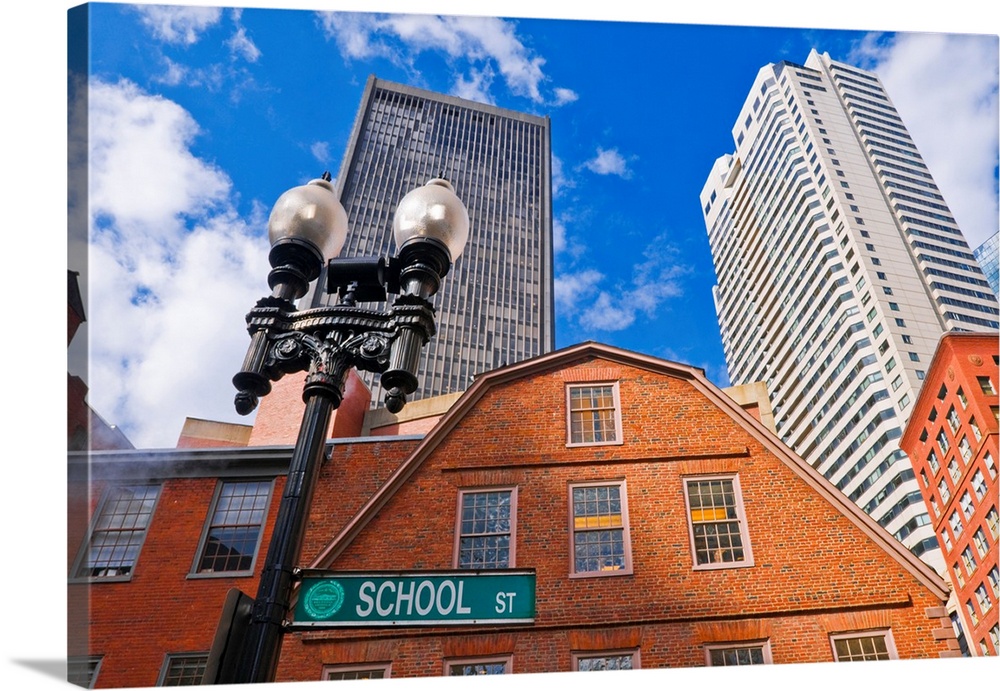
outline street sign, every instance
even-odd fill
[[[316,571],[303,571],[292,627],[350,627],[420,625],[519,624],[534,622],[535,612],[535,575],[533,571],[496,570],[480,571],[373,572],[369,573]]]

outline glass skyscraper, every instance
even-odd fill
[[[1000,233],[995,233],[978,247],[973,252],[979,263],[995,295],[1000,295]]]
[[[477,374],[554,350],[552,253],[550,119],[512,111],[369,77],[367,82],[336,185],[349,219],[349,233],[341,256],[382,256],[391,253],[391,226],[396,203],[411,190],[438,176],[449,180],[470,213],[470,237],[463,254],[453,266],[433,300],[437,313],[437,332],[423,352],[419,387],[410,400],[466,390]],[[383,396],[377,376],[365,375],[376,403],[381,404]],[[302,306],[319,306],[324,300],[336,300],[317,289]],[[325,272],[316,285],[325,286]]]
[[[717,276],[714,297],[731,384],[766,381],[781,439],[918,556],[939,569],[944,565],[910,463],[897,444],[941,335],[948,330],[997,330],[998,303],[940,192],[877,76],[812,50],[804,66],[785,61],[761,68],[733,128],[735,151],[716,160],[700,198]]]

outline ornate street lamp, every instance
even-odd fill
[[[434,310],[429,300],[438,290],[442,279],[463,250],[470,230],[467,210],[448,181],[436,178],[406,195],[398,204],[392,226],[397,256],[373,258],[337,258],[348,232],[346,214],[338,199],[327,172],[321,178],[287,191],[277,200],[268,222],[271,267],[268,282],[273,294],[258,301],[246,317],[251,340],[241,371],[234,376],[236,410],[248,415],[277,379],[290,372],[307,371],[302,398],[306,405],[276,522],[243,642],[232,666],[236,678],[218,680],[227,683],[270,682],[274,679],[294,576],[332,412],[342,400],[346,376],[351,368],[380,373],[388,411],[399,412],[418,383],[416,372],[422,348],[435,332]],[[339,294],[339,304],[298,311],[292,301],[302,297],[327,263],[327,292]],[[358,307],[356,303],[385,301],[389,293],[397,295],[388,310],[378,311]]]

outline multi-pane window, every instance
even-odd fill
[[[967,436],[963,435],[959,442],[959,450],[961,455],[963,459],[967,462],[969,461],[972,455],[972,448]]]
[[[986,493],[987,489],[985,478],[981,470],[977,469],[972,478],[971,483],[977,499],[982,500]]]
[[[957,584],[958,588],[964,587],[965,579],[964,574],[962,570],[959,566],[958,562],[955,562],[952,566],[952,570],[954,574]]]
[[[573,655],[575,671],[602,671],[639,669],[637,651],[631,651],[622,651],[595,653],[581,653]]]
[[[952,459],[949,463],[948,468],[949,475],[953,482],[957,483],[961,476],[961,470],[959,465],[956,459]]]
[[[90,656],[88,657],[69,657],[67,661],[67,681],[71,684],[86,688],[94,688],[100,668],[102,656]]]
[[[997,476],[997,469],[994,457],[991,452],[987,452],[984,456],[984,463],[991,478],[991,479],[995,479]]]
[[[970,577],[974,573],[977,563],[971,547],[967,545],[963,551],[961,557],[967,573]]]
[[[1000,651],[1000,622],[991,627],[989,634],[995,650]]]
[[[506,657],[493,658],[456,660],[446,662],[446,676],[463,676],[505,674],[511,673],[511,657]]]
[[[937,499],[934,495],[930,495],[930,503],[935,516],[936,517],[940,516],[940,507],[938,503]]]
[[[863,634],[837,635],[831,637],[834,651],[835,661],[886,660],[896,658],[895,650],[889,637],[889,632],[879,632]]]
[[[951,406],[948,411],[947,418],[950,427],[953,433],[957,432],[959,428],[961,423],[955,407]]]
[[[963,408],[967,408],[968,404],[967,398],[962,387],[959,387],[956,394]]]
[[[380,665],[340,665],[324,667],[322,680],[340,680],[378,679],[389,678],[389,664],[384,664]]]
[[[979,614],[973,604],[972,600],[970,599],[965,603],[968,614],[973,626],[978,625]]]
[[[988,579],[995,597],[1000,597],[1000,570],[997,565],[994,565],[988,573]]]
[[[995,395],[996,391],[989,377],[987,376],[978,376],[977,380],[981,389],[984,394],[989,395]]]
[[[960,506],[966,518],[971,518],[974,512],[974,504],[970,493],[966,490],[963,494],[960,500]]]
[[[950,447],[950,445],[946,435],[943,429],[938,432],[937,437],[936,436],[942,455],[946,455]]]
[[[508,568],[514,566],[514,509],[516,489],[496,489],[485,491],[461,491],[458,522],[458,543],[456,553],[456,567],[470,569],[495,569]]]
[[[159,684],[161,686],[178,686],[201,685],[205,671],[208,657],[207,653],[189,654],[168,655],[164,665]]]
[[[982,432],[974,416],[969,420],[969,424],[977,441],[980,441],[982,438]]]
[[[953,511],[949,517],[949,524],[953,533],[956,538],[960,536],[963,530],[963,524],[957,511]]]
[[[618,400],[618,384],[614,383],[597,385],[572,385],[567,388],[569,425],[569,445],[579,445],[615,444],[621,442],[621,424]]]
[[[952,547],[952,543],[951,536],[947,529],[942,529],[940,533],[941,543],[946,551],[950,551]]]
[[[627,516],[627,506],[624,481],[607,484],[583,484],[570,486],[570,493],[572,524],[572,545],[573,573],[595,575],[631,572],[631,552],[629,542]]]
[[[939,481],[938,488],[941,497],[942,503],[947,503],[950,497],[950,490],[945,479],[943,478]]]
[[[262,531],[272,486],[271,480],[223,481],[219,486],[196,567],[197,573],[226,573],[251,571]]]
[[[770,656],[766,643],[756,643],[748,645],[708,646],[706,650],[709,666],[740,666],[766,664],[770,663]]]
[[[74,576],[82,578],[127,578],[131,576],[161,489],[158,485],[114,486],[107,491],[103,503],[99,509],[85,550],[81,555]]]
[[[934,475],[935,475],[939,472],[940,466],[936,453],[933,451],[931,451],[927,458],[928,465]]]
[[[707,568],[737,565],[751,565],[752,562],[737,476],[712,478],[691,478],[685,480],[687,507],[689,512],[692,549],[695,559],[695,567]]]
[[[998,529],[1000,529],[1000,516],[998,516],[998,512],[996,506],[992,506],[986,515],[986,523],[995,541],[998,537]]]
[[[973,541],[981,557],[984,557],[988,555],[988,545],[985,533],[981,527],[978,527],[973,536]]]

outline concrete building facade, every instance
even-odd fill
[[[998,568],[998,538],[1000,534],[998,470],[998,417],[1000,410],[998,395],[998,334],[948,333],[943,336],[929,368],[925,383],[899,444],[911,460],[935,532],[939,538],[947,568],[946,575],[953,587],[958,612],[972,655],[994,656],[1000,654],[1000,572]]]
[[[732,130],[736,150],[717,159],[700,196],[718,281],[713,291],[731,383],[766,381],[777,427],[780,438],[897,539],[938,569],[945,567],[911,467],[898,442],[942,332],[997,330],[998,302],[878,77],[813,50],[804,65],[784,61],[761,68]]]
[[[448,179],[469,211],[470,233],[465,251],[446,277],[434,301],[437,317],[437,333],[422,355],[419,387],[410,400],[465,391],[477,374],[551,351],[554,347],[550,126],[549,118],[512,111],[381,80],[369,77],[335,186],[350,220],[343,256],[381,256],[390,254],[392,220],[396,203],[407,193],[437,176]],[[318,306],[331,299],[323,292],[325,269],[313,294],[303,299],[304,306]],[[380,405],[383,396],[377,376],[365,374],[364,379],[372,391],[372,405]]]
[[[300,565],[324,577],[328,596],[310,600],[303,580],[278,666],[277,681],[679,667],[955,657],[958,646],[943,604],[949,593],[945,582],[794,454],[748,409],[713,386],[699,369],[587,342],[487,373],[463,394],[426,434],[332,440],[318,483]],[[97,688],[193,683],[200,679],[226,593],[233,586],[253,595],[292,450],[285,446],[100,453],[71,459],[70,484],[88,482],[89,492],[72,493],[91,520],[69,537],[70,589],[87,593],[89,619],[69,623],[88,632],[71,640],[70,665]],[[392,621],[409,604],[430,610],[422,585],[441,578],[465,584],[449,595],[442,584],[435,605],[440,611],[485,606],[471,589],[486,578],[526,579],[525,607],[513,621],[502,620],[500,598],[486,597],[494,621]],[[317,627],[299,614],[320,609],[362,619]],[[384,583],[373,590],[352,601],[351,579],[361,576]]]

